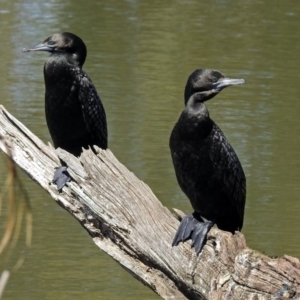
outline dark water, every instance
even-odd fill
[[[51,141],[45,123],[43,98],[44,90],[42,69],[47,53],[22,53],[21,48],[35,45],[54,32],[68,31],[78,34],[87,43],[88,57],[84,68],[93,80],[106,108],[109,128],[109,147],[119,159],[123,163],[149,185],[164,205],[181,209],[188,213],[192,211],[189,202],[177,186],[168,148],[168,140],[171,130],[183,107],[183,89],[188,75],[198,67],[219,69],[229,77],[244,78],[247,85],[226,89],[215,99],[207,103],[211,116],[222,129],[238,154],[247,176],[248,191],[243,232],[246,237],[248,246],[271,255],[287,254],[300,257],[299,213],[300,209],[299,181],[300,177],[300,137],[299,64],[300,42],[298,35],[300,31],[300,6],[293,2],[253,1],[163,1],[111,1],[94,3],[86,1],[8,1],[0,0],[0,27],[2,38],[0,45],[0,61],[1,71],[0,83],[1,103],[44,141]],[[40,188],[24,176],[23,181],[30,196],[34,215],[34,232],[33,245],[23,266],[10,280],[4,299],[159,299],[156,295],[133,278],[111,259],[96,248],[85,231]]]

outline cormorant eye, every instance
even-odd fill
[[[218,79],[217,77],[213,77],[212,80],[213,83],[215,83],[219,80]]]
[[[51,40],[49,40],[48,43],[48,45],[54,45],[54,42]]]

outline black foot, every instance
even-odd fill
[[[193,231],[193,230],[198,223],[198,220],[195,219],[193,215],[188,215],[190,216],[185,216],[182,220],[179,226],[172,243],[172,247],[178,245],[178,243],[182,241],[183,242],[190,238]]]
[[[65,184],[71,180],[71,178],[66,166],[63,166],[56,168],[54,175],[53,182],[57,185],[57,189],[60,190],[64,187]]]
[[[208,221],[204,222],[200,217],[195,218],[196,215],[190,215],[184,217],[181,222],[172,243],[172,246],[176,246],[179,242],[183,242],[190,238],[191,238],[192,242],[192,247],[195,247],[195,250],[197,254],[199,254],[205,244],[206,240],[206,236],[211,227],[213,227],[214,223],[210,221]]]
[[[210,221],[205,221],[207,222],[199,222],[195,227],[192,233],[191,237],[192,243],[192,248],[194,245],[196,253],[197,254],[199,254],[204,246],[206,242],[207,234],[209,231],[214,225],[214,223]]]

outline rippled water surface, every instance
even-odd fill
[[[22,53],[21,48],[35,45],[54,32],[69,31],[77,34],[85,41],[88,48],[88,56],[84,67],[96,86],[106,109],[109,129],[109,147],[119,160],[150,186],[165,206],[178,208],[188,213],[192,211],[190,204],[177,185],[168,148],[169,135],[183,107],[183,90],[187,77],[196,68],[213,68],[222,71],[229,77],[246,79],[246,85],[227,89],[207,104],[211,117],[221,128],[238,154],[246,173],[248,190],[243,232],[250,247],[271,255],[287,254],[300,257],[299,213],[300,209],[300,162],[299,158],[300,148],[299,54],[300,50],[300,6],[291,2],[253,1],[182,1],[105,1],[107,3],[82,1],[0,1],[0,29],[2,36],[0,47],[0,64],[1,68],[0,85],[1,103],[45,142],[50,141],[44,114],[44,87],[42,70],[47,53]],[[98,250],[82,227],[53,201],[48,194],[24,175],[22,179],[29,194],[34,215],[34,235],[32,247],[22,268],[12,276],[6,290],[4,299],[159,299],[152,291],[137,281],[104,253]],[[0,164],[2,182],[5,174],[4,158]]]

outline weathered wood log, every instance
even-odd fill
[[[51,145],[46,145],[0,105],[0,148],[35,181],[50,194],[55,201],[74,216],[89,233],[97,246],[111,256],[135,277],[166,299],[300,299],[300,264],[298,259],[288,256],[280,258],[271,258],[247,247],[243,234],[239,232],[233,235],[214,228],[208,233],[208,241],[201,253],[197,256],[189,241],[172,248],[171,243],[179,223],[170,211],[159,202],[148,186],[141,181],[115,158],[110,150],[100,150],[96,156],[91,150],[85,150],[79,159],[60,149],[55,150]],[[60,159],[66,163],[73,180],[59,193],[52,181],[54,168],[61,165]]]

